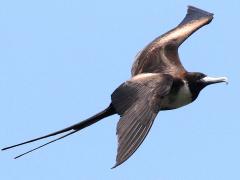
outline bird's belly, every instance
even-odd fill
[[[161,108],[162,110],[166,110],[175,109],[186,105],[192,102],[192,95],[188,86],[186,85],[184,85],[184,86],[180,88],[178,92],[173,92],[163,98],[161,102]]]

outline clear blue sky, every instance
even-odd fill
[[[171,0],[165,1],[154,0],[142,1],[137,0],[116,2],[104,0],[100,1],[56,0],[44,0],[38,1],[24,0],[20,1],[14,0],[2,1],[0,3],[0,128],[1,148],[13,144],[57,130],[82,120],[105,108],[110,103],[110,95],[117,86],[130,77],[130,68],[136,53],[154,38],[177,25],[186,14],[187,5],[193,5],[214,13],[214,19],[210,25],[206,26],[189,38],[180,48],[180,56],[185,67],[190,71],[200,71],[213,76],[228,75],[230,82],[228,86],[222,84],[214,85],[203,90],[198,99],[192,104],[177,110],[159,113],[152,129],[145,141],[135,154],[126,163],[113,170],[109,169],[114,165],[117,146],[117,140],[115,132],[118,116],[112,116],[74,135],[17,160],[11,158],[43,142],[36,143],[5,152],[0,152],[0,179],[9,180],[41,180],[45,179],[72,180],[78,179],[87,180],[99,179],[110,180],[130,180],[134,179],[143,180],[213,180],[240,179],[240,145],[239,94],[240,90],[239,81],[240,67],[239,50],[240,34],[239,14],[240,1],[197,1],[191,0],[176,1]]]

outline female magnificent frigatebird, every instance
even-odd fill
[[[137,56],[132,68],[132,77],[117,88],[111,96],[111,103],[105,110],[83,121],[71,126],[53,133],[31,140],[1,149],[6,150],[18,146],[66,132],[68,133],[54,140],[40,146],[14,158],[17,158],[53,142],[77,132],[82,129],[95,123],[106,117],[116,114],[120,115],[120,119],[117,125],[118,147],[115,167],[123,163],[134,153],[144,140],[150,129],[159,111],[175,109],[188,104],[194,101],[202,89],[208,85],[223,82],[227,82],[227,77],[222,77],[214,78],[198,72],[189,72],[185,70],[180,61],[178,54],[178,48],[190,35],[203,26],[211,22],[213,18],[213,14],[191,6],[189,6],[186,16],[178,26],[154,40],[141,51]]]

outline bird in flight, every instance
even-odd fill
[[[120,85],[111,95],[111,103],[106,109],[87,119],[71,126],[44,136],[1,149],[5,150],[46,138],[67,132],[66,134],[60,137],[15,157],[18,158],[40,148],[77,132],[84,128],[89,126],[109,116],[116,114],[120,115],[120,119],[117,124],[118,147],[117,152],[116,163],[113,168],[114,168],[126,161],[138,148],[144,140],[148,133],[159,111],[170,110],[184,106],[194,101],[198,96],[202,89],[211,84],[223,82],[227,82],[227,77],[211,77],[199,72],[189,72],[184,68],[179,59],[178,50],[179,46],[192,34],[200,28],[210,23],[213,18],[213,14],[192,6],[189,6],[185,17],[179,25],[166,33],[158,37],[145,47],[137,56],[133,64],[131,72],[132,76],[130,79]]]

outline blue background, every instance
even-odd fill
[[[17,160],[11,158],[42,143],[41,142],[0,153],[0,179],[9,180],[78,179],[91,180],[95,179],[114,180],[133,179],[144,180],[148,179],[169,180],[213,180],[240,179],[240,148],[239,141],[240,137],[239,104],[239,75],[240,61],[239,57],[240,25],[240,1],[199,1],[189,0],[177,1],[169,0],[164,2],[157,0],[141,1],[137,0],[116,2],[104,0],[100,1],[52,0],[33,1],[29,0],[1,0],[0,5],[0,144],[3,147],[36,137],[63,128],[86,118],[105,108],[110,103],[110,95],[118,85],[130,78],[130,70],[135,54],[153,39],[174,27],[182,20],[186,13],[187,5],[193,5],[215,14],[214,19],[211,24],[201,29],[188,39],[180,48],[180,56],[185,67],[190,71],[200,71],[213,76],[227,75],[230,82],[228,86],[221,84],[211,86],[203,90],[198,99],[190,105],[173,111],[159,113],[152,129],[145,141],[135,154],[125,163],[114,170],[109,169],[114,165],[117,146],[117,139],[115,134],[116,124],[119,118],[116,114],[80,132],[29,155]]]

